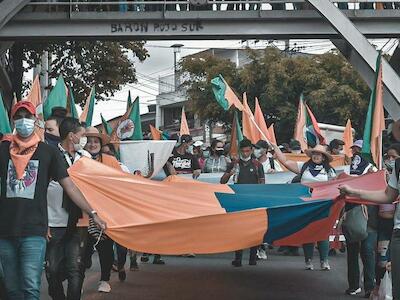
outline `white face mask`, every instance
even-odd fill
[[[395,160],[389,160],[386,164],[386,166],[392,170],[396,169],[395,168]]]
[[[75,151],[79,151],[83,150],[87,143],[87,137],[81,137],[78,144],[74,144],[74,149]]]
[[[240,158],[241,160],[246,162],[250,160],[251,158],[251,156],[247,157],[246,158],[241,155],[240,154]]]
[[[297,154],[301,154],[301,150],[292,150],[292,153]]]
[[[263,151],[264,153],[263,149],[255,149],[254,152],[254,154],[256,158],[259,158],[264,154]]]
[[[187,152],[191,154],[193,154],[193,145],[190,145],[188,148]]]

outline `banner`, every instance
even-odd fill
[[[176,143],[176,141],[141,140],[139,141],[122,141],[119,145],[121,162],[127,166],[132,173],[135,171],[139,170],[143,176],[148,176],[153,177],[159,173],[167,161],[171,154]]]

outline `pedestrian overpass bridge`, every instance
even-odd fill
[[[349,61],[360,73],[370,87],[374,85],[374,75],[377,52],[366,38],[400,38],[400,9],[353,9],[339,10],[334,3],[344,4],[349,3],[351,9],[355,3],[370,4],[379,1],[363,0],[344,1],[316,0],[294,0],[290,1],[272,0],[227,1],[223,0],[214,0],[114,1],[54,1],[2,0],[0,4],[0,56],[16,41],[67,40],[75,39],[94,40],[100,39],[117,40],[174,40],[195,39],[202,40],[225,39],[330,39]],[[395,120],[400,119],[400,77],[385,60],[383,64],[384,96],[385,108]],[[398,48],[391,63],[395,69],[400,66],[400,48]],[[275,6],[286,3],[286,9],[271,9],[270,3]],[[382,0],[378,2],[392,5],[392,3],[400,4],[400,0],[392,1]],[[3,81],[0,71],[0,86]]]

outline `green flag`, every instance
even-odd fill
[[[43,111],[45,120],[49,117],[50,117],[52,110],[53,107],[62,107],[66,108],[67,106],[67,92],[65,83],[63,77],[62,78],[61,74],[57,80],[56,84],[50,92],[48,96],[46,102],[45,100]]]
[[[110,125],[104,118],[102,114],[100,113],[101,118],[103,126],[107,135],[111,136],[112,131],[113,131]]]
[[[7,112],[6,110],[3,101],[1,93],[0,94],[0,133],[5,134],[13,133],[12,132]]]
[[[132,109],[129,118],[133,123],[134,125],[134,129],[133,134],[127,139],[134,140],[143,140],[143,136],[142,131],[140,113],[140,106],[139,99],[138,96],[132,104]]]
[[[68,90],[68,95],[67,110],[70,116],[76,119],[80,119],[79,118],[78,112],[77,112],[75,103],[73,93],[71,87],[69,87]]]
[[[219,74],[219,75],[211,80],[211,85],[214,96],[216,100],[222,108],[226,111],[233,105],[234,106],[241,111],[243,110],[243,106],[241,102],[229,85],[227,83],[221,74]]]

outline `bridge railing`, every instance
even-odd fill
[[[145,11],[149,12],[154,11],[219,11],[244,10],[269,10],[273,9],[280,10],[298,10],[309,9],[312,7],[304,0],[293,0],[289,1],[281,0],[162,0],[143,0],[117,1],[65,0],[53,1],[33,1],[26,6],[25,11],[36,12],[68,11],[71,13],[93,11],[91,12],[118,11],[122,12],[139,11]],[[400,0],[340,0],[329,0],[342,9],[400,9]]]

